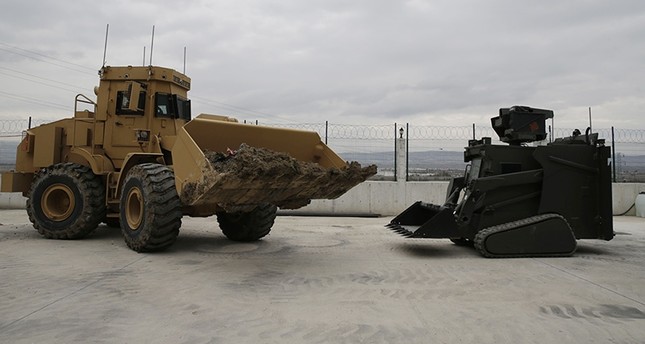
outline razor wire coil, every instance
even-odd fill
[[[404,129],[403,137],[412,140],[467,140],[475,138],[488,137],[497,138],[495,131],[489,126],[425,126],[409,124],[387,125],[362,125],[323,123],[291,123],[287,124],[259,123],[266,126],[313,131],[318,133],[322,138],[333,139],[380,140],[396,139],[400,137],[399,129]],[[30,124],[28,119],[5,119],[0,121],[0,137],[8,137],[19,136],[23,131],[28,129]],[[641,144],[645,143],[645,129],[626,129],[614,128],[614,143],[634,143]],[[573,128],[554,128],[549,134],[550,139],[571,136],[574,130]],[[593,129],[597,136],[610,144],[613,131],[610,128]],[[44,119],[32,119],[31,128],[53,121]],[[581,130],[583,136],[585,131]]]

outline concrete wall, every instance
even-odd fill
[[[426,202],[441,203],[445,200],[448,182],[398,182],[368,181],[357,186],[336,200],[314,200],[310,205],[297,210],[285,211],[285,213],[318,214],[328,213],[338,215],[366,215],[370,214],[387,215],[395,215],[407,208],[411,204],[419,200]]]
[[[0,209],[24,209],[26,206],[26,198],[20,193],[10,193],[0,192]]]
[[[360,215],[377,215],[388,216],[397,215],[413,203],[420,200],[429,203],[442,204],[446,196],[448,182],[409,182],[367,181],[357,186],[344,195],[334,200],[314,200],[309,206],[296,210],[285,211],[281,213],[304,214]],[[635,208],[629,209],[633,204],[639,192],[645,192],[645,183],[616,183],[612,185],[613,191],[613,213],[617,215],[629,210],[626,215],[635,215]],[[19,193],[0,193],[0,209],[17,209],[24,208],[26,199]]]
[[[430,203],[442,204],[446,196],[448,182],[393,182],[369,181],[355,187],[346,194],[335,200],[315,200],[308,206],[297,210],[289,211],[293,213],[312,214],[319,214],[328,213],[341,215],[346,214],[377,214],[385,216],[397,215],[413,203],[418,200]],[[625,215],[635,216],[634,208],[629,209],[634,203],[639,192],[645,191],[645,183],[614,183],[612,187],[612,194],[613,214],[620,215],[629,210]]]
[[[612,193],[613,213],[616,215],[621,215],[623,214],[631,216],[636,216],[635,208],[633,206],[637,197],[640,192],[645,192],[645,183],[614,183],[612,186]]]

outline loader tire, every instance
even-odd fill
[[[277,207],[271,204],[263,204],[248,212],[241,212],[227,213],[225,212],[217,213],[217,219],[220,227],[224,235],[229,239],[234,241],[247,242],[256,241],[268,235],[276,217]]]
[[[96,228],[104,217],[106,212],[105,199],[105,189],[101,178],[95,175],[89,167],[73,163],[62,163],[53,165],[39,171],[35,176],[28,194],[26,206],[29,219],[40,234],[49,239],[79,239],[86,236]]]
[[[128,247],[137,252],[148,252],[164,250],[174,243],[178,235],[182,216],[181,203],[176,190],[173,170],[164,165],[153,163],[145,163],[133,167],[127,174],[121,194],[120,203],[120,221],[122,234]]]

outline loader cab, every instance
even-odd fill
[[[152,66],[139,66],[115,67],[105,66],[100,71],[100,83],[97,94],[97,120],[105,122],[105,131],[103,149],[111,158],[116,169],[120,168],[127,154],[134,152],[151,153],[163,153],[162,149],[169,150],[164,144],[170,144],[178,129],[191,119],[191,105],[186,93],[190,88],[190,78],[172,69]]]

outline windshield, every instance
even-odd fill
[[[155,112],[155,116],[159,117],[178,118],[188,121],[191,119],[191,106],[190,100],[182,98],[182,97],[172,94],[157,93],[155,99],[155,104],[156,108]]]

